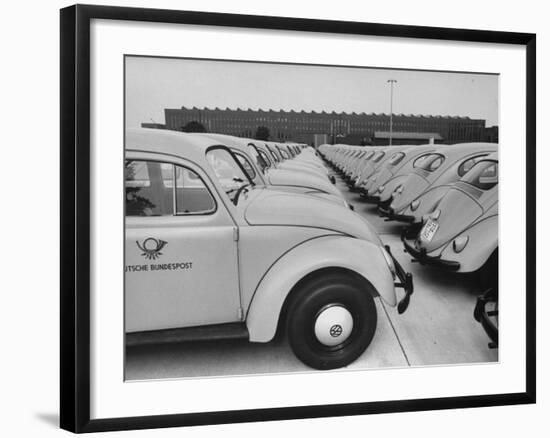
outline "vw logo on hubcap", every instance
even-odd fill
[[[342,326],[338,324],[336,324],[331,327],[330,328],[330,335],[333,337],[337,337],[341,335],[342,333]]]
[[[317,339],[321,344],[330,347],[342,344],[348,339],[353,330],[353,318],[350,312],[343,305],[337,304],[329,304],[319,311],[316,317],[314,327],[314,332]]]

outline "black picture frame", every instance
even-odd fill
[[[60,10],[60,108],[61,226],[60,355],[60,427],[75,433],[183,426],[351,415],[536,403],[536,315],[535,311],[536,279],[536,238],[535,234],[536,198],[536,34],[352,22],[167,10],[102,6],[76,5]],[[525,377],[526,391],[516,393],[359,403],[164,415],[121,418],[90,419],[90,156],[90,23],[92,19],[124,20],[161,23],[172,23],[249,28],[428,39],[468,42],[513,44],[526,47],[526,143],[527,147],[526,240],[526,373]]]

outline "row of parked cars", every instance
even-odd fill
[[[496,325],[498,288],[498,145],[493,143],[465,143],[452,145],[436,145],[432,144],[408,146],[363,147],[344,145],[322,145],[319,150],[323,157],[344,178],[351,190],[360,192],[365,202],[378,205],[378,213],[389,221],[395,221],[405,224],[401,237],[405,251],[420,263],[463,273],[478,273],[484,293],[478,300],[474,316],[481,322],[496,346],[498,342],[498,333]]]
[[[127,345],[208,339],[221,340],[243,338],[253,342],[269,342],[277,335],[286,335],[297,358],[316,369],[331,369],[346,366],[362,354],[373,339],[377,324],[376,297],[403,312],[407,309],[413,289],[412,276],[403,269],[366,219],[355,213],[345,201],[327,167],[313,148],[300,144],[269,142],[217,134],[186,133],[153,129],[128,129],[125,134],[125,328]],[[347,158],[347,147],[322,150],[337,163]]]

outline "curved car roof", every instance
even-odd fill
[[[463,157],[463,156],[475,153],[479,151],[498,150],[498,144],[492,143],[476,142],[478,143],[462,143],[446,146],[442,148],[436,147],[435,153],[439,153],[452,160],[457,160]]]
[[[481,160],[493,160],[498,161],[498,152],[494,152],[482,158],[484,159]]]
[[[205,151],[208,147],[221,144],[217,141],[209,137],[200,137],[194,134],[175,131],[149,128],[130,128],[126,130],[125,141],[125,148],[128,150],[135,150],[176,155],[182,157],[192,160],[204,160]]]

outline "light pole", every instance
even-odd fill
[[[397,80],[393,79],[388,79],[386,83],[390,83],[390,125],[389,142],[389,146],[392,146],[393,123],[393,88],[395,83],[397,83]]]

